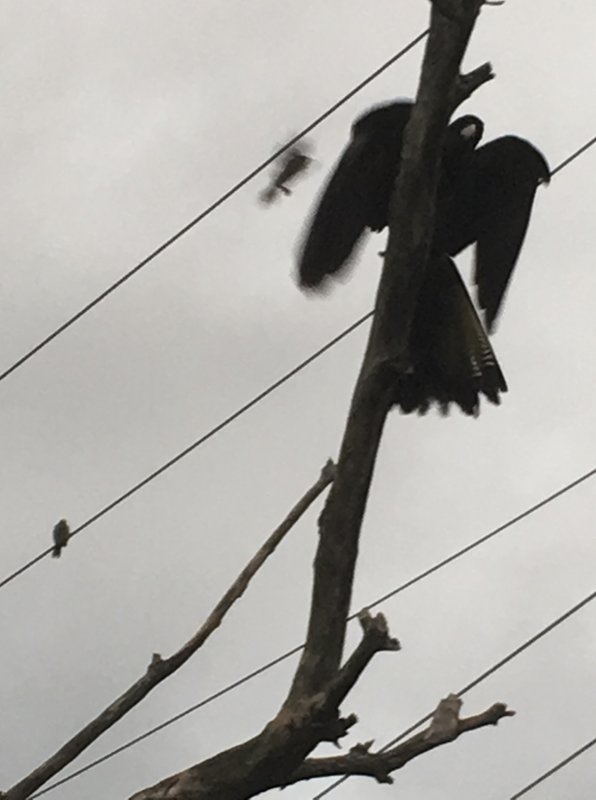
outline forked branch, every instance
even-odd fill
[[[483,727],[496,725],[502,718],[514,715],[515,711],[509,710],[503,703],[497,703],[481,713],[465,718],[459,718],[459,709],[461,702],[457,697],[451,695],[439,703],[432,722],[428,728],[396,746],[385,751],[371,752],[372,742],[356,745],[347,754],[329,758],[309,758],[289,777],[287,785],[314,778],[340,776],[368,776],[380,783],[394,783],[391,774],[415,758],[437,747],[453,741],[463,734]]]

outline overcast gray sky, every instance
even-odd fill
[[[421,0],[282,2],[276,0],[0,1],[2,238],[0,366],[2,370],[204,208],[259,162],[426,27],[429,4]],[[265,211],[255,200],[267,177],[256,179],[172,248],[0,385],[3,534],[0,541],[1,578],[49,545],[52,526],[63,515],[76,527],[371,307],[384,237],[372,237],[351,280],[322,300],[304,298],[292,281],[294,246],[313,199],[347,136],[351,120],[370,104],[414,93],[423,49],[418,47],[321,125],[313,137],[318,165],[287,200]],[[363,328],[180,464],[75,538],[60,560],[46,559],[0,592],[2,713],[0,717],[0,787],[7,787],[44,759],[143,672],[154,651],[167,655],[189,637],[259,544],[316,476],[325,459],[336,454],[365,339]],[[355,610],[527,507],[596,464],[593,181],[596,151],[589,151],[538,193],[533,220],[494,343],[511,390],[499,408],[483,406],[480,418],[389,416],[364,527],[354,595]],[[378,657],[345,705],[361,719],[346,745],[371,738],[382,744],[595,588],[594,483],[589,483],[383,606],[403,652]],[[519,714],[418,760],[396,775],[395,788],[352,779],[330,797],[503,800],[595,734],[595,607],[589,607],[467,696],[463,711],[474,713],[500,699]],[[490,59],[498,76],[464,106],[484,119],[486,138],[513,132],[534,141],[554,166],[596,132],[594,52],[596,9],[590,0],[508,3],[484,10],[467,55],[467,68]],[[320,503],[299,524],[223,626],[195,658],[80,758],[77,767],[199,700],[303,640]],[[291,660],[53,793],[64,800],[120,798],[254,734],[279,706],[295,664]],[[589,753],[535,791],[535,798],[584,798],[593,794],[596,752]],[[321,781],[285,790],[286,800],[308,800],[325,786]],[[457,260],[468,278],[469,256]]]

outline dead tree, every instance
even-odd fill
[[[500,702],[474,717],[459,718],[461,700],[452,694],[440,702],[429,727],[386,752],[370,752],[370,744],[356,745],[348,753],[330,758],[314,758],[309,755],[321,742],[338,742],[358,720],[352,713],[342,717],[340,707],[375,653],[400,649],[398,641],[390,637],[384,617],[361,612],[362,640],[342,665],[343,648],[360,532],[381,435],[391,403],[391,384],[397,371],[406,367],[409,330],[429,251],[442,143],[447,122],[455,108],[493,75],[488,63],[466,75],[460,75],[460,64],[483,0],[432,0],[431,23],[417,96],[406,134],[398,187],[392,200],[389,237],[370,336],[352,400],[337,467],[330,466],[240,576],[199,632],[168,660],[155,655],[145,675],[34,772],[1,795],[6,800],[23,800],[46,782],[195,652],[244,590],[252,574],[277,545],[296,517],[332,481],[331,489],[319,521],[319,540],[314,566],[314,581],[306,644],[287,697],[277,715],[256,736],[135,794],[133,800],[245,800],[270,789],[320,777],[366,774],[380,782],[391,782],[391,773],[414,758],[473,729],[492,724],[512,713]],[[402,312],[397,320],[389,310],[397,306]]]

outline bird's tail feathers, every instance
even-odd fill
[[[451,403],[457,404],[465,414],[476,416],[479,412],[480,396],[484,395],[491,403],[500,404],[500,393],[508,391],[505,379],[481,322],[473,306],[465,286],[452,260],[446,256],[431,258],[420,294],[410,333],[410,370],[398,379],[395,392],[395,402],[405,414],[415,411],[424,414],[435,402],[443,413],[447,413]]]

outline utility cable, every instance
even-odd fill
[[[428,28],[418,36],[263,162],[170,238],[8,368],[0,374],[0,381],[7,377],[169,247],[215,210],[298,141],[310,132],[342,105],[426,37]],[[371,317],[372,310],[349,327],[194,443],[71,532],[71,537],[80,532],[199,446],[300,371]],[[50,785],[31,797],[36,798],[67,782],[120,753],[266,671],[302,650],[301,644],[198,703],[83,767],[65,778]],[[392,597],[463,555],[594,475],[593,469],[521,514],[373,602],[371,608]],[[461,697],[594,599],[596,591],[546,627],[465,687],[458,693]],[[515,800],[596,744],[596,737],[511,798]],[[551,178],[596,143],[596,135],[552,170]],[[0,582],[1,588],[53,551],[50,547]],[[386,751],[433,717],[431,712],[385,745],[381,751]],[[350,777],[344,776],[313,799],[318,800]]]
[[[349,326],[327,343],[246,403],[194,442],[108,504],[84,522],[70,533],[69,539],[81,532],[138,491],[214,436],[251,408],[270,394],[361,325],[373,315],[372,310]],[[52,545],[0,581],[1,589],[51,553],[53,549]]]
[[[75,314],[57,328],[0,374],[0,382],[6,378],[86,314],[197,225],[270,165],[282,154],[315,128],[349,100],[412,49],[428,35],[429,28],[421,33],[367,77],[358,84],[302,130],[240,180],[203,211],[102,292]]]
[[[550,176],[551,178],[560,171],[571,163],[590,148],[596,143],[596,136],[594,136],[560,163],[551,171]]]
[[[457,696],[462,697],[519,655],[528,649],[545,636],[590,603],[596,598],[596,591],[593,591],[582,600],[573,606],[493,665],[457,692]],[[379,752],[385,752],[407,737],[422,725],[431,720],[435,711],[431,711],[382,747]],[[346,774],[333,783],[320,793],[313,797],[313,800],[319,800],[350,778]]]
[[[193,705],[77,770],[32,796],[37,797],[69,781],[130,748],[185,717],[225,695],[302,651],[304,644],[295,647]],[[508,521],[484,536],[392,590],[366,606],[371,609],[379,605],[415,584],[447,564],[452,562],[494,536],[520,521],[596,474],[596,467]],[[464,694],[559,624],[565,619],[592,599],[594,595],[591,596],[572,609],[508,656],[463,689],[459,694]],[[382,749],[387,749],[428,720],[433,714],[429,714]],[[354,620],[359,614],[354,613],[348,617],[348,621]],[[329,791],[344,780],[343,779],[329,787]]]
[[[242,406],[236,411],[167,462],[106,506],[86,521],[80,526],[71,532],[71,537],[77,534],[149,483],[187,455],[196,449],[230,424],[330,349],[336,344],[355,330],[374,314],[372,309],[292,369]],[[0,581],[0,589],[25,572],[52,552],[53,547],[49,547]],[[552,170],[551,176],[557,173],[596,143],[596,137],[593,137]]]
[[[516,800],[526,794],[534,788],[581,755],[587,751],[596,744],[596,738],[594,738],[575,751],[546,772],[544,773],[510,798],[510,800]]]

